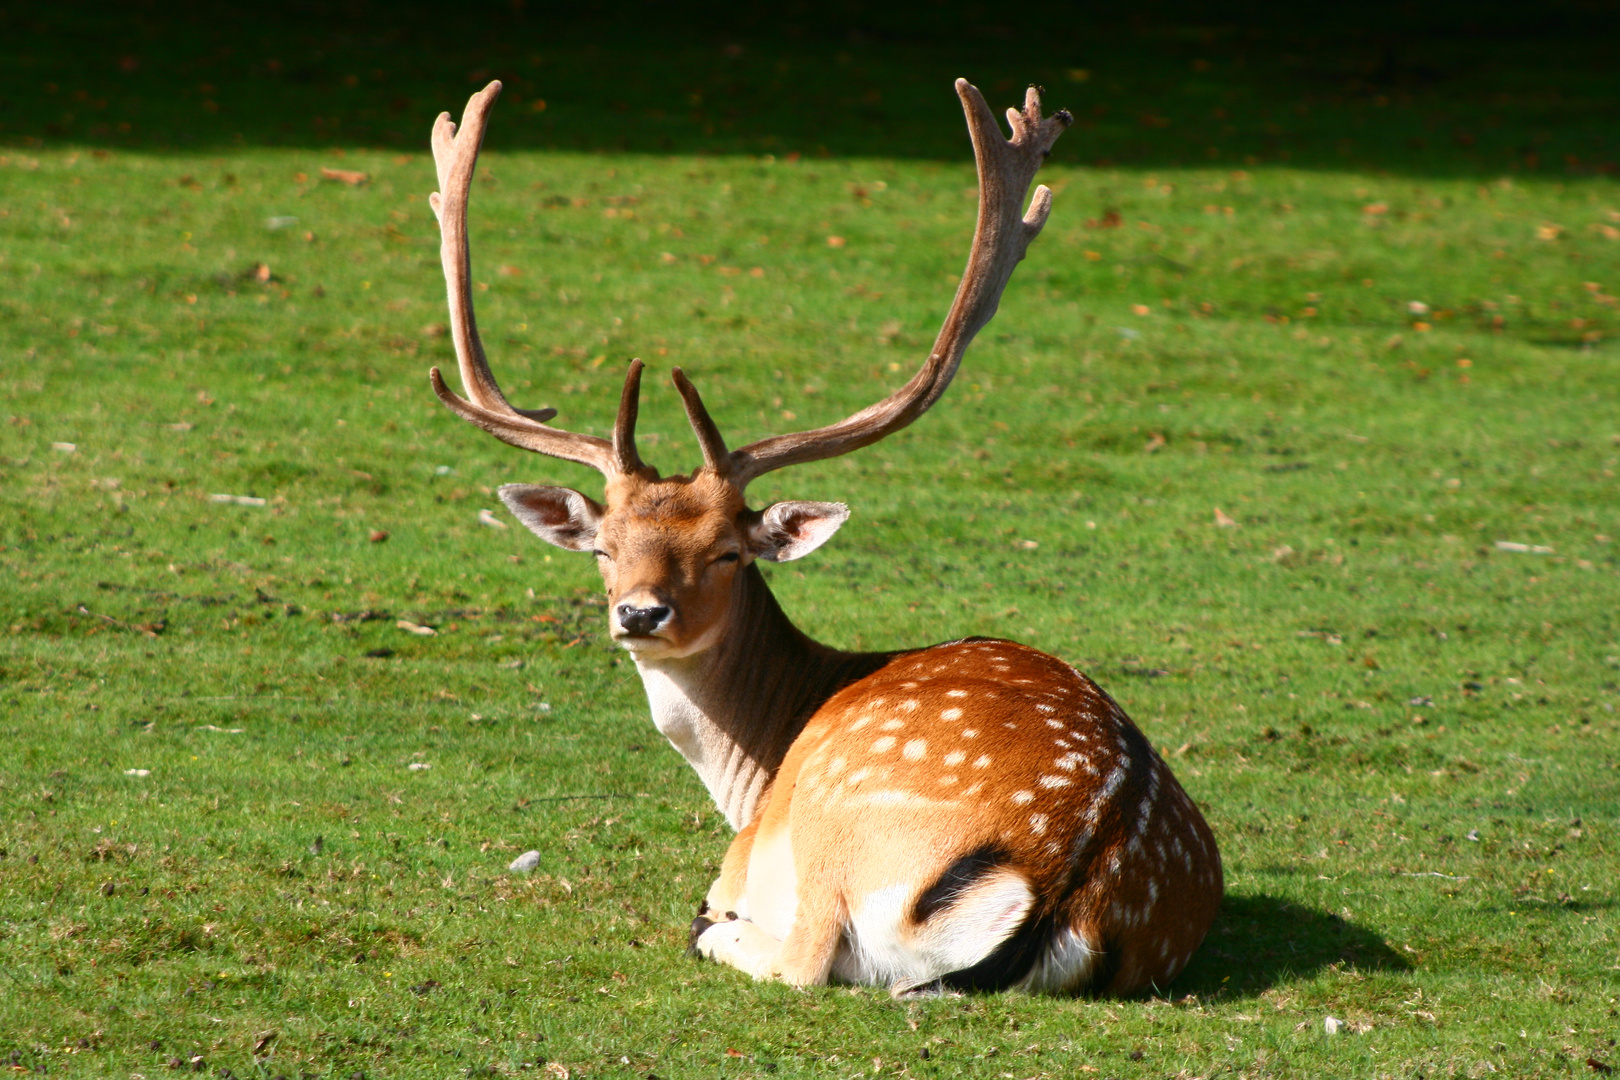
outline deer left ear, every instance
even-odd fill
[[[604,512],[602,507],[584,495],[567,488],[508,483],[498,490],[499,497],[522,523],[544,540],[567,550],[584,552],[592,549]]]
[[[751,550],[756,557],[776,562],[790,561],[807,555],[828,540],[849,517],[850,509],[842,503],[790,501],[776,503],[765,509],[748,529],[748,539]]]

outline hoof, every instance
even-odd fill
[[[691,924],[689,935],[689,942],[687,953],[692,958],[701,959],[702,955],[698,949],[698,942],[702,935],[715,923],[703,915],[699,915]]]
[[[890,991],[891,998],[898,1000],[908,1000],[946,997],[947,990],[942,979],[935,979],[919,983],[896,983],[891,986]]]

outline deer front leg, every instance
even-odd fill
[[[756,813],[754,820],[742,829],[733,840],[724,858],[720,875],[711,886],[702,902],[690,929],[689,950],[693,955],[705,955],[699,948],[699,940],[708,929],[715,924],[739,919],[739,909],[744,907],[748,867],[761,815]]]
[[[842,906],[830,896],[822,896],[802,905],[785,940],[776,939],[753,922],[738,918],[714,923],[695,937],[693,948],[699,955],[733,966],[757,980],[778,979],[798,988],[827,983],[843,933]]]

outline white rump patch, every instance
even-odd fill
[[[972,967],[988,956],[1024,924],[1033,905],[1033,894],[1026,880],[1013,870],[1000,869],[986,874],[961,894],[949,907],[918,927],[915,933],[915,956],[925,969],[920,980],[908,979],[904,981],[928,981],[948,973]]]

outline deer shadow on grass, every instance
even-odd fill
[[[1268,894],[1228,894],[1205,941],[1171,991],[1176,996],[1190,993],[1205,997],[1221,991],[1242,995],[1258,994],[1285,980],[1310,976],[1327,967],[1341,965],[1363,971],[1406,972],[1413,966],[1375,932],[1335,915]]]

